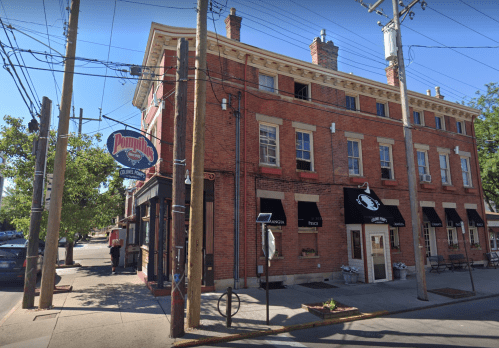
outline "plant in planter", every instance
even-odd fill
[[[481,245],[477,243],[475,243],[471,245],[471,248],[477,249],[481,250]]]
[[[400,246],[398,245],[394,246],[393,245],[391,249],[395,251],[395,252],[399,252],[400,250]]]
[[[358,280],[358,276],[360,271],[357,267],[350,266],[346,266],[342,265],[341,267],[343,276],[345,281],[345,284],[356,284]]]
[[[324,302],[323,304],[323,308],[326,308],[332,311],[336,309],[337,308],[337,304],[332,298],[329,300]]]
[[[394,273],[394,277],[401,280],[406,280],[408,269],[404,262],[397,262],[393,264]]]
[[[459,245],[457,244],[452,244],[454,245],[450,245],[447,247],[451,250],[457,250],[459,249]]]
[[[315,256],[316,254],[315,250],[311,248],[303,248],[302,251],[302,256]]]

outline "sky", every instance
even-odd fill
[[[309,44],[326,28],[327,38],[339,47],[338,70],[381,82],[386,83],[383,35],[378,21],[385,25],[392,16],[392,2],[387,0],[379,7],[387,17],[371,13],[356,0],[213,0],[213,13],[208,13],[208,30],[226,36],[224,20],[232,6],[236,9],[236,14],[242,17],[241,42],[311,63]],[[128,73],[114,71],[115,64],[107,64],[107,70],[104,62],[141,65],[152,21],[178,27],[196,28],[196,0],[81,0],[76,56],[99,61],[95,62],[77,60],[75,72],[100,76],[74,75],[73,103],[76,117],[83,108],[83,117],[98,119],[101,108],[102,114],[140,128],[140,111],[131,104],[137,81],[117,77],[131,77]],[[426,0],[427,5],[424,11],[418,3],[413,8],[413,19],[406,18],[402,24],[402,38],[408,89],[425,94],[428,88],[435,96],[435,86],[439,86],[446,100],[456,102],[467,101],[476,96],[476,91],[486,92],[485,84],[499,81],[499,1],[453,0]],[[31,99],[39,108],[43,95],[52,100],[51,129],[57,129],[63,74],[52,70],[64,70],[57,52],[65,53],[64,23],[68,21],[69,0],[0,0],[0,16],[5,26],[11,25],[15,30],[0,28],[0,41],[14,64],[26,66],[26,70],[15,67]],[[4,69],[0,69],[0,125],[4,124],[3,115],[25,118],[26,124],[32,118],[13,77]],[[101,121],[84,121],[83,133],[92,134],[99,132],[103,134],[101,146],[105,146],[108,134],[125,127],[105,119]],[[11,47],[45,53],[34,56],[27,52],[14,54]],[[77,120],[71,120],[70,132],[78,132]],[[404,0],[406,6],[411,1]]]

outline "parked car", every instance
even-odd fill
[[[61,237],[58,243],[59,247],[65,247],[66,245],[67,239],[66,237],[62,237],[62,239]],[[73,243],[73,246],[77,244],[77,243],[76,239]]]
[[[8,240],[8,236],[6,232],[0,232],[0,241],[3,241]]]
[[[7,235],[8,235],[8,239],[12,239],[15,238],[14,232],[12,231],[6,231]]]
[[[11,244],[4,244],[0,245],[0,281],[24,281],[26,264],[27,246],[28,242],[24,239],[21,243]],[[43,262],[44,242],[40,241],[39,245],[37,263],[37,268],[36,266],[37,273],[41,273]]]
[[[23,238],[24,236],[23,232],[21,231],[16,231],[15,234],[16,232],[16,237],[19,238]]]

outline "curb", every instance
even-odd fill
[[[7,320],[22,304],[22,299],[0,320],[0,328]]]

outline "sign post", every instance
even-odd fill
[[[271,221],[272,213],[260,213],[257,218],[256,222],[262,224],[262,235],[264,239],[264,245],[265,263],[266,285],[266,324],[269,325],[269,285],[268,264],[270,259],[269,250],[269,232],[266,224]]]

